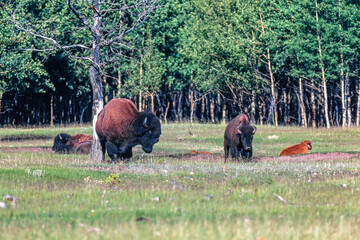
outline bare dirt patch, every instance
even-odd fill
[[[325,161],[336,161],[343,160],[360,159],[360,153],[349,153],[334,152],[330,153],[317,153],[297,155],[293,156],[271,157],[264,156],[254,157],[252,161],[261,162],[302,162]],[[155,158],[157,155],[159,156],[173,158],[180,161],[207,162],[224,162],[224,157],[220,154],[180,154],[172,154],[160,153],[162,154],[154,154]],[[24,152],[47,153],[55,153],[50,147],[4,147],[0,149],[1,152]],[[232,159],[228,159],[228,162],[235,162]]]
[[[261,162],[272,162],[270,161],[279,162],[302,162],[325,161],[336,161],[343,160],[360,159],[360,153],[347,153],[333,152],[331,153],[318,153],[297,155],[293,156],[271,157],[264,156],[254,157],[252,161]],[[175,159],[180,161],[201,162],[224,162],[224,156],[220,154],[194,154],[196,155],[188,154],[181,154],[177,155],[173,154],[165,155],[167,154],[161,154],[162,157],[167,157]],[[230,157],[226,162],[235,162]],[[157,154],[154,154],[156,158]]]
[[[333,152],[331,153],[317,153],[297,155],[293,156],[271,157],[264,156],[254,157],[252,161],[261,162],[272,162],[270,161],[279,162],[302,162],[325,161],[338,161],[343,160],[360,159],[360,153],[349,153]],[[198,162],[223,162],[225,158],[221,155],[215,154],[198,154],[192,155],[186,154],[176,158],[182,160]],[[233,162],[235,161],[229,158],[227,162]]]
[[[358,153],[347,153],[334,152],[330,153],[321,153],[305,154],[292,156],[272,157],[261,157],[254,159],[260,162],[276,161],[285,162],[302,162],[323,161],[327,161],[346,160],[350,160],[354,158],[360,158],[360,154]]]
[[[1,136],[0,138],[0,142],[11,141],[19,141],[36,140],[46,140],[53,139],[53,137],[52,136],[38,135],[20,135],[18,136],[11,135],[7,136]]]
[[[27,152],[44,153],[54,153],[54,152],[51,148],[33,147],[8,147],[4,148],[0,148],[0,151],[3,152]]]

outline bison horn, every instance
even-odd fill
[[[147,117],[145,117],[143,124],[144,127],[147,128],[148,128],[147,121]]]

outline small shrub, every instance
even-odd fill
[[[110,186],[112,187],[117,186],[121,184],[120,174],[112,174],[112,173],[105,179],[105,183]]]

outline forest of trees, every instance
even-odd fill
[[[338,0],[169,0],[159,0],[142,24],[124,37],[124,42],[101,50],[100,59],[104,99],[105,103],[113,98],[124,97],[133,100],[139,110],[152,109],[163,122],[172,121],[226,122],[240,113],[246,113],[255,124],[298,125],[306,127],[323,127],[360,125],[360,1]],[[0,125],[66,124],[92,121],[92,91],[88,64],[82,55],[92,43],[91,33],[85,29],[84,25],[69,7],[70,1],[52,0],[5,0],[0,3]],[[130,8],[117,12],[110,10],[97,13],[90,1],[73,1],[76,8],[84,7],[81,13],[91,23],[94,12],[103,18],[101,30],[107,38],[116,27],[134,24],[136,18]],[[55,48],[35,34],[51,36],[61,46],[77,44],[71,51],[64,47]]]

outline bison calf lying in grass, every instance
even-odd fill
[[[243,159],[252,159],[253,152],[252,151],[252,144],[253,136],[256,131],[256,127],[249,124],[249,121],[246,115],[242,114],[237,116],[237,117],[230,121],[225,130],[224,139],[224,143],[225,159],[224,161],[225,163],[229,155],[230,150],[231,157],[235,159],[239,159],[240,154]]]
[[[74,153],[89,154],[91,150],[92,138],[92,136],[84,134],[79,134],[72,136],[68,134],[64,133],[59,133],[54,139],[54,144],[52,148],[52,150],[56,152],[57,153]]]
[[[128,159],[132,157],[132,148],[137,145],[141,145],[143,150],[147,153],[151,153],[153,149],[153,145],[158,142],[161,134],[161,127],[160,122],[156,115],[150,111],[139,112],[132,101],[125,99],[112,99],[99,114],[96,124],[96,131],[100,140],[103,153],[104,155],[106,150],[110,158],[114,161]]]
[[[281,151],[280,156],[285,156],[296,155],[300,154],[309,153],[309,149],[310,151],[312,149],[311,142],[307,140],[305,140],[305,141],[299,144],[298,144],[288,147],[285,148]]]

